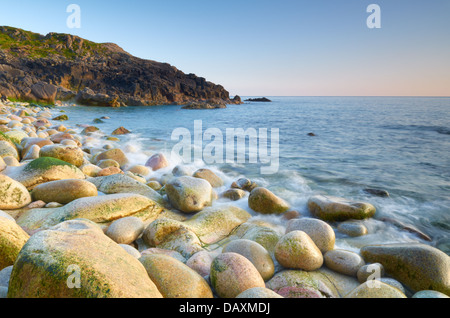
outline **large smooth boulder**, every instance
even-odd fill
[[[45,229],[56,225],[61,222],[78,218],[82,218],[90,220],[94,222],[106,224],[118,219],[129,216],[134,216],[149,222],[157,218],[163,209],[156,203],[150,199],[140,195],[134,194],[115,194],[113,195],[106,195],[95,197],[89,197],[78,199],[62,207],[51,209],[37,209],[26,211],[17,219],[17,223],[23,227],[28,232],[32,232],[38,229]]]
[[[204,278],[202,277],[196,272],[180,261],[167,255],[159,254],[148,254],[142,256],[139,260],[143,265],[152,281],[155,283],[164,298],[214,298],[210,287]]]
[[[2,140],[0,140],[0,157],[4,157],[11,156],[17,159],[19,159],[19,155],[16,147],[14,146],[10,143],[6,141]]]
[[[366,246],[361,249],[361,254],[366,262],[382,264],[387,274],[391,276],[414,291],[427,290],[433,290],[438,291],[450,296],[450,257],[441,251],[433,247],[422,244],[390,244],[386,245],[378,245]]]
[[[209,182],[205,180],[197,178],[185,176],[172,179],[167,183],[165,187],[168,198],[171,204],[177,209],[185,213],[193,213],[201,211],[204,207],[212,205],[212,188]]]
[[[4,217],[0,217],[0,270],[1,270],[8,266],[13,265],[20,251],[29,238],[29,235],[14,221]]]
[[[325,221],[343,221],[353,219],[361,220],[373,217],[376,212],[375,207],[371,204],[363,202],[358,202],[352,201],[342,198],[320,195],[311,197],[308,201],[308,209],[313,215]]]
[[[55,158],[43,157],[34,160],[27,164],[10,170],[6,173],[8,176],[21,183],[29,190],[31,190],[39,184],[52,181],[68,179],[85,179],[85,176],[76,166]]]
[[[95,162],[92,163],[96,163],[102,160],[110,159],[114,160],[119,163],[121,167],[125,166],[129,161],[125,154],[121,149],[115,148],[102,152],[95,156]]]
[[[242,255],[235,253],[223,253],[216,257],[211,264],[210,280],[212,286],[220,298],[234,298],[243,292],[251,288],[260,287],[266,287],[263,279],[258,271],[250,261]]]
[[[351,251],[341,250],[332,250],[324,254],[324,261],[326,266],[332,270],[339,273],[357,278],[357,274],[360,268],[365,265],[365,263],[361,256],[356,253]]]
[[[137,259],[130,255],[121,247],[106,236],[98,226],[86,220],[72,220],[60,224],[48,230],[39,232],[32,236],[19,253],[12,272],[8,293],[8,298],[161,298],[162,296],[155,285],[148,276],[144,267]]]
[[[12,210],[22,208],[31,203],[31,197],[28,191],[25,186],[9,177],[2,174],[0,174],[0,209],[8,210]]]
[[[198,169],[193,175],[193,177],[200,178],[205,180],[209,182],[213,188],[215,188],[222,187],[224,184],[223,180],[212,171],[213,170],[207,169]]]
[[[288,203],[282,199],[277,196],[267,189],[259,187],[252,190],[249,196],[248,201],[249,207],[253,210],[260,213],[265,214],[280,214],[286,212],[290,207]]]
[[[98,191],[95,185],[85,180],[73,179],[65,179],[67,180],[50,181],[52,182],[43,183],[35,187],[34,188],[31,193],[33,200],[38,201],[40,200],[46,203],[55,202],[62,204],[67,204],[75,200],[86,197],[94,197],[98,195]]]
[[[84,153],[79,147],[75,146],[68,146],[57,144],[55,145],[48,145],[41,148],[39,155],[41,157],[50,157],[58,159],[66,162],[78,167],[82,166],[84,162]]]
[[[105,234],[119,244],[130,244],[136,240],[140,236],[144,230],[144,222],[140,219],[133,216],[122,218],[115,221],[111,224]]]

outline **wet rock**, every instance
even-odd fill
[[[308,201],[308,209],[313,215],[325,221],[343,221],[351,219],[355,219],[360,220],[372,217],[375,214],[376,210],[374,206],[368,203],[350,201],[346,199],[329,196],[318,195],[311,197]]]
[[[159,153],[160,154],[156,154],[150,157],[146,163],[145,166],[149,167],[154,171],[156,171],[165,168],[169,166],[169,163],[166,158],[163,154]]]
[[[112,135],[123,135],[131,133],[132,132],[127,129],[123,127],[120,127],[116,129],[112,132]]]
[[[305,232],[299,231],[292,231],[280,238],[275,248],[275,258],[284,268],[299,269],[310,271],[316,270],[321,267],[323,263],[323,257],[321,252],[310,237]]]
[[[222,197],[228,199],[232,201],[237,201],[245,197],[246,196],[246,192],[242,190],[238,189],[231,189],[224,192],[220,195]]]
[[[99,154],[95,157],[95,162],[93,163],[97,163],[102,160],[109,159],[115,160],[115,161],[119,163],[120,167],[124,167],[129,161],[125,154],[121,149],[116,148],[105,151]]]
[[[327,252],[334,249],[335,241],[335,233],[332,227],[325,222],[317,219],[309,218],[302,218],[300,219],[295,219],[288,222],[286,230],[286,234],[293,231],[302,231],[306,233],[313,241],[323,254]]]
[[[253,210],[260,213],[265,214],[280,214],[286,212],[289,208],[289,204],[285,201],[277,196],[267,189],[259,187],[254,189],[250,194],[248,201],[249,207]]]
[[[215,188],[222,187],[224,184],[223,180],[212,171],[209,169],[198,169],[193,175],[193,177],[203,179],[209,182],[213,188]]]
[[[164,298],[214,298],[211,289],[206,281],[198,273],[191,269],[186,265],[172,257],[160,254],[151,254],[149,255],[144,255],[139,259],[147,271],[148,274],[151,279],[156,285]]]
[[[210,281],[212,286],[220,298],[234,298],[243,292],[251,288],[258,287],[265,287],[264,281],[259,272],[249,260],[241,255],[234,253],[223,253],[216,257],[213,261],[211,265]]]
[[[414,298],[449,298],[449,296],[439,292],[431,290],[423,290],[416,293],[411,297]]]
[[[389,244],[387,245],[378,245],[366,246],[361,249],[361,254],[367,262],[377,262],[383,265],[388,275],[394,278],[414,291],[427,290],[433,290],[441,292],[450,296],[450,277],[448,273],[450,272],[450,257],[441,251],[428,245],[420,244]]]
[[[200,211],[207,206],[211,205],[212,201],[212,187],[206,180],[184,176],[182,177],[174,178],[167,183],[165,187],[168,198],[171,204],[177,209],[186,213],[194,213]]]
[[[384,266],[378,263],[374,263],[372,264],[364,265],[358,270],[357,275],[358,280],[361,284],[366,282],[369,278],[374,279],[378,279],[384,276],[385,274]]]
[[[250,192],[256,188],[258,187],[258,185],[250,180],[246,178],[241,178],[234,182],[232,183],[231,188],[240,189],[244,190],[245,191]]]
[[[368,230],[364,224],[352,221],[348,221],[346,222],[340,223],[338,226],[338,231],[351,237],[356,237],[363,236],[368,234]]]
[[[388,191],[384,190],[368,188],[362,190],[364,191],[364,192],[375,196],[384,197],[388,197],[390,196]]]
[[[136,174],[143,176],[148,176],[146,175],[150,174],[150,169],[148,167],[140,165],[135,165],[131,167],[127,170],[129,171]]]
[[[339,273],[350,276],[355,277],[357,276],[357,273],[360,268],[365,265],[364,260],[357,254],[353,252],[344,250],[332,250],[324,254],[324,261],[326,266],[330,269]]]
[[[104,235],[103,231],[96,225],[91,222],[83,220],[74,220],[61,223],[50,230],[42,231],[33,235],[18,255],[11,277],[8,294],[9,298],[34,298],[38,297],[47,298],[161,298],[162,296],[155,285],[148,276],[145,269],[139,261],[130,255],[122,248]],[[76,286],[77,282],[76,278],[69,280],[71,274],[76,274],[77,270],[82,274],[78,276],[80,288],[68,288],[68,280]]]

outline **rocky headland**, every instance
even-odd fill
[[[114,43],[95,43],[73,35],[53,33],[43,35],[11,27],[0,26],[0,95],[16,100],[51,104],[63,102],[70,102],[90,106],[138,106],[176,104],[213,100],[219,100],[223,103],[240,104],[240,97],[230,99],[229,93],[221,85],[217,85],[193,74],[187,74],[168,64],[134,57]]]

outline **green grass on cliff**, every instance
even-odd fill
[[[10,27],[0,26],[0,50],[17,57],[25,57],[33,59],[45,58],[53,56],[61,56],[67,59],[72,60],[78,57],[87,56],[107,55],[109,50],[101,44],[85,40],[78,37],[65,34],[52,33],[45,36],[32,32]]]

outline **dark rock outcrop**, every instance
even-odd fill
[[[272,102],[271,100],[265,97],[261,98],[253,98],[245,100],[245,101],[252,102]]]
[[[230,99],[229,92],[222,87],[193,74],[186,74],[171,65],[150,60],[145,60],[132,56],[113,43],[95,43],[73,35],[50,33],[45,36],[15,28],[2,26],[0,30],[0,93],[10,98],[40,102],[53,103],[57,100],[66,101],[74,101],[80,104],[98,106],[122,106],[131,105],[136,106],[170,104],[177,104],[181,105],[200,100],[219,100],[229,104],[242,103],[239,98]]]

